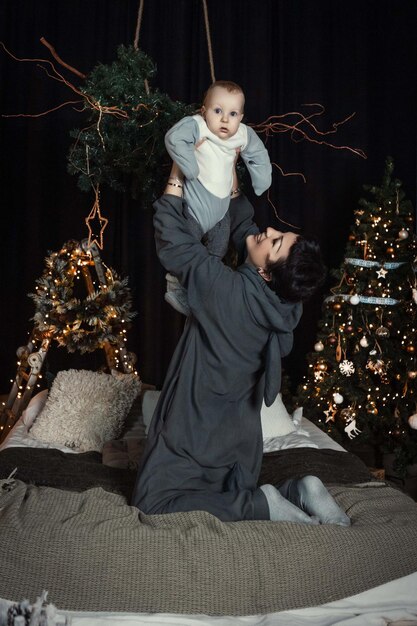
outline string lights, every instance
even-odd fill
[[[323,303],[323,314],[313,352],[308,355],[309,371],[297,392],[297,404],[329,434],[344,445],[353,449],[357,442],[370,443],[381,452],[390,451],[396,454],[397,470],[405,475],[407,463],[412,463],[417,455],[416,405],[417,395],[417,298],[416,263],[417,242],[413,232],[414,212],[410,202],[406,200],[400,181],[392,179],[393,159],[387,159],[382,187],[366,187],[372,196],[371,200],[360,199],[360,209],[355,211],[355,221],[348,239],[344,261],[339,269],[332,272],[338,282]]]

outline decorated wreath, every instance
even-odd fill
[[[94,264],[91,256],[76,240],[70,240],[57,252],[50,253],[46,260],[46,267],[42,276],[36,280],[36,292],[28,294],[35,302],[36,310],[33,320],[38,331],[44,335],[46,334],[70,352],[80,351],[81,353],[90,352],[102,347],[106,341],[115,344],[122,342],[127,326],[136,314],[131,310],[132,300],[127,278],[120,279],[114,270],[106,268],[106,285],[102,284],[83,299],[76,295],[78,279],[89,272],[88,267]]]
[[[169,128],[185,115],[191,115],[197,111],[195,106],[172,100],[168,95],[155,88],[150,88],[148,82],[156,75],[156,66],[146,54],[132,46],[120,45],[117,51],[117,60],[107,65],[99,64],[86,77],[80,91],[84,99],[84,111],[88,117],[86,126],[72,130],[70,135],[75,140],[68,153],[68,173],[78,176],[78,184],[81,190],[90,192],[92,187],[107,185],[117,191],[128,191],[132,197],[140,201],[136,204],[143,208],[150,208],[152,203],[161,193],[171,166],[171,161],[165,147],[164,137]]]

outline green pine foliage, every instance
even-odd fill
[[[170,159],[164,146],[164,136],[168,129],[180,119],[195,112],[195,106],[171,100],[169,96],[150,86],[150,80],[156,75],[156,68],[153,62],[147,55],[131,46],[127,47],[121,45],[118,49],[116,61],[109,65],[100,64],[92,70],[81,89],[85,97],[85,109],[87,116],[85,127],[70,131],[74,141],[68,153],[68,172],[78,176],[78,186],[84,191],[91,191],[92,187],[105,184],[118,191],[129,192],[142,208],[149,208],[151,204],[161,193],[170,169]]]
[[[342,266],[333,273],[338,282],[323,303],[323,312],[314,351],[307,355],[309,372],[297,391],[297,404],[304,407],[305,414],[332,437],[351,450],[365,443],[371,445],[381,454],[392,452],[396,455],[396,470],[404,477],[407,465],[417,462],[417,285],[416,278],[417,246],[414,231],[414,212],[410,202],[406,199],[401,182],[392,176],[394,166],[392,158],[388,158],[381,186],[363,186],[368,196],[359,200],[359,208],[354,211],[355,221],[351,229]]]

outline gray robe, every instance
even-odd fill
[[[148,441],[133,494],[132,504],[147,514],[155,514],[204,509],[224,521],[270,518],[265,496],[257,487],[263,452],[260,413],[263,396],[267,405],[272,404],[280,387],[281,358],[291,351],[294,329],[301,315],[301,304],[290,304],[283,301],[274,293],[252,265],[244,264],[234,271],[227,267],[190,234],[186,219],[187,208],[182,199],[166,194],[155,203],[154,223],[157,251],[162,264],[168,271],[177,276],[187,290],[192,313],[187,319],[184,330],[170,364],[148,434]],[[244,250],[246,235],[258,232],[253,222],[253,209],[245,196],[231,201],[232,235],[240,253]]]

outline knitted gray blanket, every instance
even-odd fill
[[[399,491],[380,483],[332,487],[331,492],[352,518],[352,527],[314,526],[268,521],[224,523],[206,512],[179,513],[157,516],[145,516],[126,504],[124,497],[96,487],[80,493],[30,485],[17,480],[0,482],[0,597],[18,601],[25,597],[34,599],[44,590],[48,591],[48,600],[62,610],[186,613],[190,614],[233,615],[260,614],[321,604],[364,591],[417,570],[417,507],[415,502]]]

